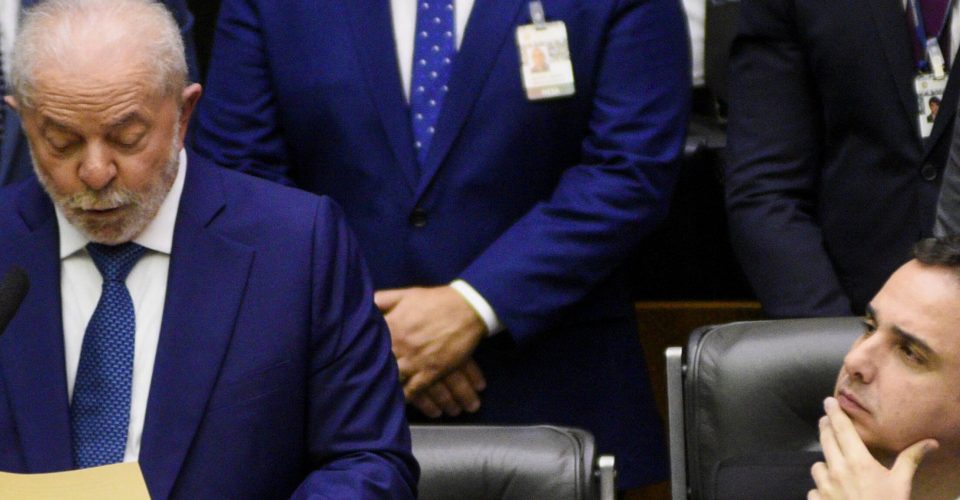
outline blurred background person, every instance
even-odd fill
[[[740,261],[767,315],[778,317],[859,315],[889,274],[905,261],[913,243],[932,233],[937,194],[949,148],[960,82],[952,62],[960,36],[956,4],[943,0],[910,0],[906,2],[866,2],[862,7],[846,2],[823,2],[807,0],[744,0],[740,6],[741,24],[731,52],[727,167],[725,180],[731,239]],[[919,104],[935,94],[946,111],[929,122]]]

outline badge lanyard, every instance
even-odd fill
[[[945,77],[945,59],[939,46],[938,41],[949,24],[951,19],[954,0],[949,0],[946,9],[941,26],[935,37],[928,38],[925,29],[922,13],[917,0],[908,0],[914,17],[916,34],[921,47],[924,47],[927,57],[921,58],[918,62],[918,70],[922,73],[927,73],[932,70],[937,79]]]
[[[516,35],[520,64],[520,74],[527,99],[534,101],[572,96],[576,93],[573,69],[566,26],[562,20],[547,21],[542,0],[529,0],[528,5],[531,23],[517,27]]]
[[[539,29],[544,29],[546,25],[544,8],[540,0],[534,0],[529,3],[529,10],[532,23]]]

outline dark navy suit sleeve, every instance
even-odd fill
[[[270,78],[270,70],[263,35],[259,32],[257,7],[247,1],[229,1],[222,4],[217,24],[216,43],[231,49],[215,51],[215,66],[224,70],[209,72],[206,86],[217,91],[204,94],[204,108],[217,112],[199,112],[196,118],[198,125],[192,129],[192,150],[222,165],[286,185],[294,185],[288,176],[290,161],[282,131],[279,124],[279,107]]]
[[[410,451],[410,438],[404,411],[403,396],[398,384],[399,376],[386,325],[372,300],[373,289],[357,244],[340,210],[326,197],[319,205],[315,223],[316,233],[312,268],[314,284],[313,339],[315,353],[310,367],[308,417],[308,454],[314,469],[296,491],[292,498],[341,498],[400,499],[415,498],[419,469]]]
[[[618,1],[606,27],[606,42],[600,56],[589,126],[582,143],[580,163],[565,170],[550,199],[533,207],[466,268],[461,277],[473,286],[491,305],[516,340],[523,342],[555,325],[562,310],[578,302],[626,258],[643,236],[649,233],[666,215],[678,171],[677,159],[682,148],[689,109],[690,75],[687,38],[679,2],[670,0]]]
[[[732,49],[729,75],[730,107],[728,130],[728,160],[726,172],[726,196],[732,244],[745,271],[767,314],[778,317],[850,315],[852,309],[828,255],[816,214],[823,141],[822,107],[797,34],[791,0],[744,0],[741,5],[741,26]]]

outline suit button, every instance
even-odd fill
[[[410,225],[417,228],[421,228],[426,226],[427,222],[427,214],[426,210],[420,207],[415,207],[411,213],[408,220]]]
[[[936,179],[937,175],[937,169],[932,165],[928,163],[923,166],[920,171],[922,178],[928,181],[932,181]]]

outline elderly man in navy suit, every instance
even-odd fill
[[[30,160],[28,146],[22,134],[19,115],[6,107],[3,111],[2,122],[3,127],[0,136],[0,187],[34,175]],[[195,82],[199,81],[192,28],[194,19],[188,8],[186,0],[162,0],[164,4],[174,16],[180,28],[185,48],[190,80]],[[18,27],[21,11],[29,8],[36,4],[39,0],[7,0],[0,9],[0,47],[4,60],[8,60],[14,36]],[[2,71],[7,72],[10,67],[4,66]]]
[[[152,498],[413,498],[418,471],[411,452],[396,364],[386,326],[373,301],[373,292],[357,244],[333,201],[217,168],[181,150],[188,122],[201,93],[199,84],[187,84],[187,68],[177,23],[163,7],[148,0],[47,0],[27,12],[13,54],[11,104],[21,116],[38,176],[0,191],[0,267],[19,266],[28,272],[32,287],[0,341],[0,471],[49,472],[138,460]]]

